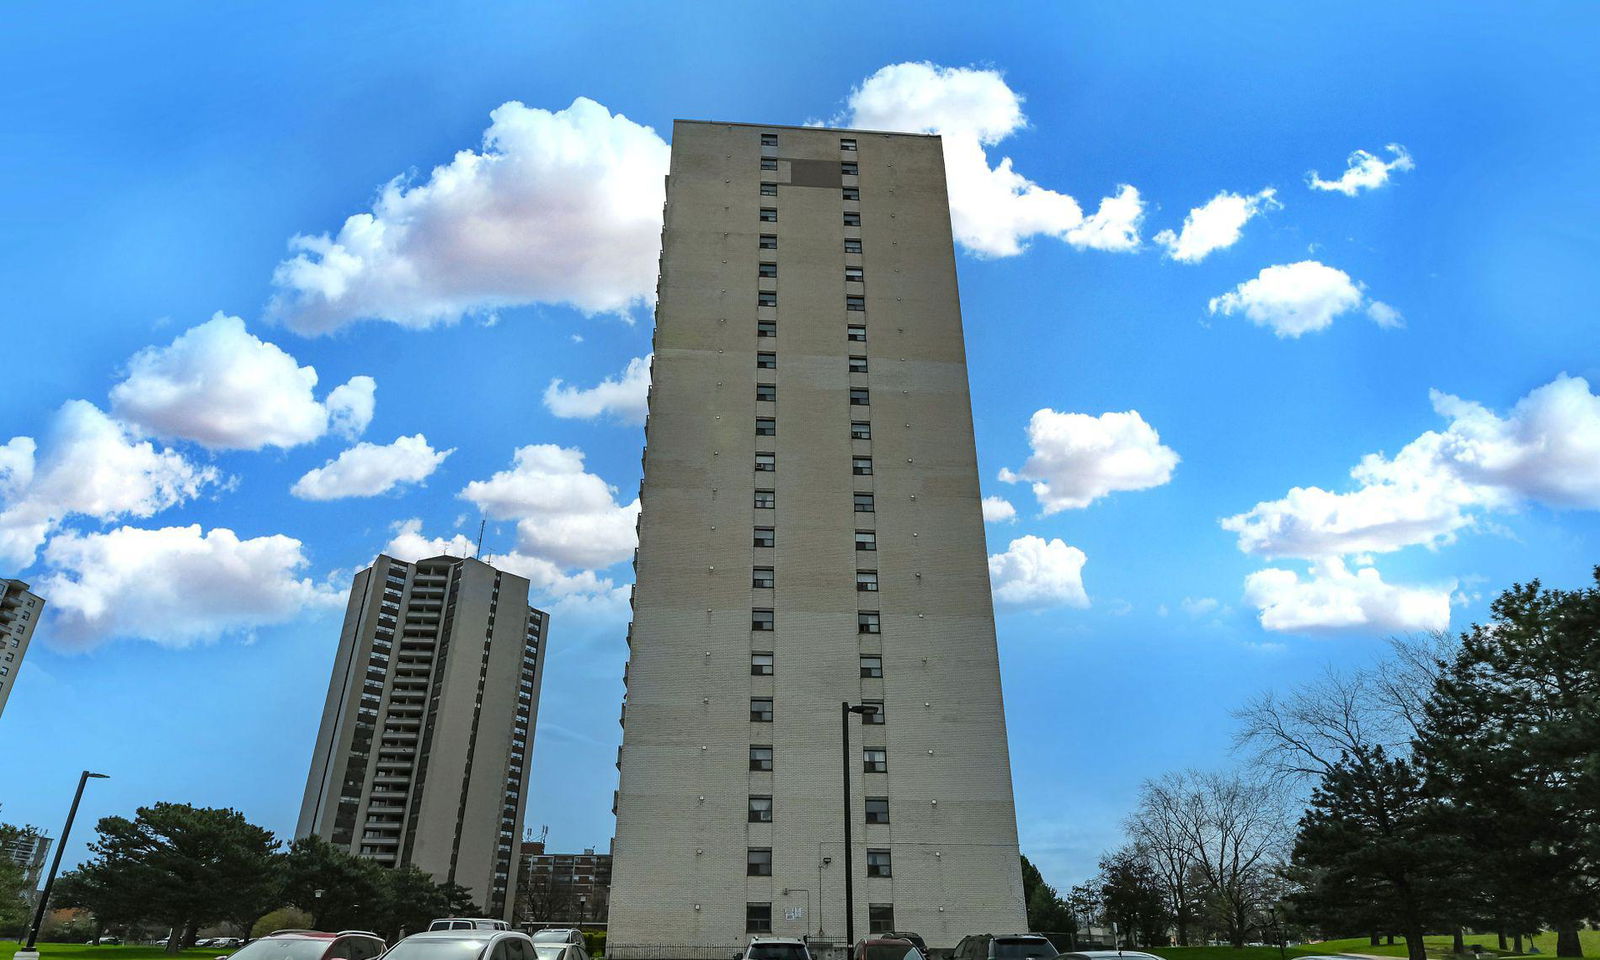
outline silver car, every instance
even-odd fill
[[[522,932],[499,930],[463,929],[459,930],[436,930],[417,933],[400,940],[383,955],[383,960],[539,960],[539,955],[531,938]]]

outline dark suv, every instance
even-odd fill
[[[950,960],[1054,960],[1060,953],[1046,937],[1036,934],[1016,934],[1008,935],[979,934],[966,936],[956,945]]]

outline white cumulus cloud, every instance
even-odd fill
[[[231,529],[216,528],[205,534],[198,525],[152,529],[124,527],[101,533],[65,532],[51,539],[44,556],[52,571],[39,581],[38,591],[49,598],[53,620],[49,642],[67,649],[88,649],[116,637],[144,639],[167,647],[181,647],[296,619],[309,609],[340,607],[344,594],[299,575],[307,563],[300,541],[280,534],[241,540]]]
[[[418,185],[398,176],[383,187],[371,211],[350,216],[336,235],[297,236],[291,240],[292,257],[277,267],[271,313],[300,333],[320,333],[369,317],[420,329],[503,307],[533,303],[567,303],[586,313],[619,312],[646,298],[654,288],[669,147],[654,131],[583,97],[554,112],[511,101],[493,110],[480,150],[463,150]]]
[[[459,496],[473,503],[491,519],[516,521],[518,533],[516,552],[566,568],[600,569],[629,557],[637,542],[634,526],[639,512],[638,498],[623,504],[615,499],[616,489],[585,469],[582,450],[541,443],[517,449],[512,467],[485,480],[470,482]]]
[[[1310,573],[1304,580],[1292,570],[1269,568],[1248,575],[1245,582],[1245,600],[1257,608],[1263,629],[1278,632],[1346,631],[1358,629],[1399,632],[1444,630],[1448,627],[1451,595],[1455,582],[1435,588],[1398,586],[1384,582],[1377,569],[1369,566],[1350,571],[1340,559],[1331,558],[1312,565]]]
[[[1352,197],[1362,190],[1374,190],[1386,184],[1393,172],[1413,170],[1415,162],[1404,147],[1396,143],[1390,143],[1385,149],[1394,157],[1387,162],[1370,152],[1359,149],[1349,155],[1345,172],[1337,180],[1325,180],[1314,170],[1307,172],[1307,182],[1309,187],[1316,190],[1337,192]]]
[[[325,402],[319,402],[312,392],[319,379],[314,367],[302,366],[286,351],[247,332],[243,319],[219,314],[180,335],[169,346],[144,348],[129,360],[126,377],[110,390],[112,413],[156,436],[187,439],[213,449],[260,449],[267,446],[287,448],[314,441],[333,429],[352,437],[365,429],[373,414],[375,381],[360,375],[332,391]]]
[[[1046,408],[1033,413],[1027,429],[1032,454],[1019,470],[1002,469],[998,478],[1007,483],[1029,481],[1045,515],[1083,507],[1114,492],[1148,489],[1168,483],[1180,458],[1175,451],[1161,443],[1158,433],[1136,411],[1110,412],[1097,416],[1061,412]]]
[[[554,416],[570,419],[593,419],[606,415],[628,424],[643,424],[646,418],[652,355],[630,360],[620,377],[607,378],[592,388],[567,387],[561,379],[553,379],[544,393],[543,403]]]
[[[437,452],[428,443],[422,433],[407,437],[403,436],[388,445],[360,443],[344,451],[321,467],[310,470],[296,481],[290,490],[294,496],[309,500],[327,500],[356,497],[370,497],[385,493],[400,485],[422,483],[452,453],[454,448]]]
[[[1392,327],[1401,324],[1401,315],[1387,304],[1368,299],[1363,287],[1343,271],[1311,259],[1290,264],[1270,266],[1261,270],[1256,278],[1241,283],[1233,290],[1211,299],[1208,305],[1209,313],[1230,316],[1240,312],[1255,325],[1270,327],[1279,338],[1292,338],[1327,328],[1340,315],[1363,308],[1379,326]]]
[[[18,436],[0,448],[0,567],[21,568],[31,564],[42,542],[65,519],[76,514],[106,521],[127,517],[147,517],[198,496],[204,487],[220,482],[216,468],[196,465],[171,449],[160,449],[88,402],[74,399],[58,409],[41,454],[32,438]]]
[[[1245,223],[1267,210],[1281,208],[1282,204],[1276,200],[1276,191],[1269,187],[1255,194],[1243,195],[1223,190],[1202,206],[1190,209],[1178,234],[1168,228],[1155,235],[1154,242],[1166,248],[1169,258],[1186,263],[1198,263],[1213,251],[1230,247],[1240,239]]]
[[[1017,255],[1034,236],[1052,236],[1082,248],[1120,251],[1138,249],[1143,206],[1136,189],[1121,184],[1116,195],[1102,199],[1097,213],[1086,220],[1079,202],[1068,194],[1045,188],[1015,171],[1009,156],[991,166],[986,150],[1027,126],[1020,96],[1008,86],[999,71],[966,67],[944,67],[929,63],[906,62],[882,67],[850,93],[843,122],[855,128],[937,134],[942,138],[955,240],[974,254],[999,257]]]
[[[1014,522],[1017,515],[1014,505],[1004,498],[997,496],[987,496],[982,499],[982,511],[984,522],[990,523]]]
[[[994,601],[999,608],[1010,610],[1034,610],[1060,606],[1087,607],[1090,603],[1082,582],[1082,570],[1087,558],[1083,551],[1058,539],[1047,540],[1028,534],[1012,541],[1004,553],[989,555],[988,562]]]

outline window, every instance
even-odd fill
[[[777,366],[776,354],[772,352],[758,352],[757,357],[757,369],[775,369]]]
[[[750,702],[750,720],[754,722],[773,722],[773,702],[771,698],[752,698]]]
[[[778,144],[778,136],[775,134],[763,133],[761,136],[761,145],[764,147],[776,147]]]
[[[759,452],[755,454],[755,462],[754,469],[758,472],[775,472],[775,464],[776,454],[773,452]]]
[[[776,208],[761,208],[759,218],[761,222],[777,222],[778,217]]]
[[[841,138],[840,143],[840,150],[852,152],[857,151],[857,141],[852,138]]]
[[[772,876],[772,854],[770,848],[747,848],[747,876]]]
[[[760,185],[760,195],[765,196],[777,196],[777,184],[772,182],[762,182]]]
[[[760,170],[764,170],[776,171],[778,167],[776,158],[762,158],[760,162]]]
[[[754,567],[752,574],[752,587],[757,588],[770,589],[775,586],[775,569],[770,567]]]
[[[775,307],[777,304],[777,294],[773,291],[760,291],[758,294],[758,306],[767,307]]]
[[[863,476],[869,476],[873,474],[873,467],[871,457],[854,457],[852,460],[852,471],[854,475]]]
[[[774,672],[774,655],[770,653],[751,653],[751,676],[772,676]]]
[[[844,240],[844,251],[848,254],[860,254],[863,252],[862,245],[862,240],[858,238],[848,238]]]
[[[754,527],[753,546],[758,547],[773,547],[775,544],[775,530],[771,527]]]
[[[888,798],[878,798],[868,797],[865,801],[865,821],[870,824],[881,824],[890,823]]]
[[[769,632],[774,630],[774,614],[772,610],[762,609],[754,609],[751,616],[752,630],[757,631]]]
[[[864,296],[854,295],[846,295],[846,305],[847,311],[858,312],[865,312],[865,300]]]
[[[857,551],[876,551],[876,537],[874,532],[870,531],[861,531],[857,530],[855,534],[855,543]]]
[[[762,902],[758,903],[746,903],[746,933],[771,933],[773,929],[772,924],[772,906],[770,902]]]
[[[776,336],[776,321],[768,319],[758,319],[757,324],[757,334],[758,338],[768,338]]]
[[[775,436],[776,430],[775,418],[756,418],[755,433],[758,436]]]
[[[860,201],[860,192],[858,187],[844,187],[842,191],[843,200],[848,201]]]
[[[867,857],[867,877],[892,877],[891,857],[889,850],[868,850]]]
[[[871,427],[870,422],[862,421],[853,421],[851,424],[851,439],[856,440],[871,440]]]
[[[749,769],[753,771],[773,771],[773,748],[769,746],[762,746],[752,745],[749,749]]]
[[[892,932],[895,928],[893,904],[874,903],[869,905],[869,934],[880,934]]]
[[[773,802],[771,796],[749,796],[748,801],[748,823],[771,823],[773,819]]]
[[[864,282],[864,268],[859,266],[847,266],[845,268],[845,278],[846,282]]]
[[[866,331],[866,327],[862,325],[849,325],[847,328],[847,340],[851,342],[866,342],[867,336]]]
[[[758,249],[769,249],[776,250],[778,247],[778,239],[776,235],[760,234],[758,240]]]
[[[858,571],[856,578],[856,588],[858,592],[877,592],[879,588],[878,575],[876,571]]]
[[[874,611],[859,611],[858,616],[858,634],[879,634],[881,630],[879,613]]]
[[[845,176],[855,176],[859,174],[857,162],[851,161],[841,163],[841,174]]]
[[[885,748],[870,748],[863,749],[864,765],[864,772],[886,773],[887,769],[887,752]]]
[[[775,401],[777,396],[777,390],[775,385],[771,384],[758,384],[756,387],[756,401]]]
[[[759,509],[775,509],[775,491],[771,490],[756,490],[754,494],[754,508]]]
[[[870,397],[868,388],[851,388],[849,396],[850,405],[865,406],[870,405]]]
[[[758,264],[758,277],[765,278],[777,278],[777,263],[762,262]]]
[[[869,513],[874,511],[874,495],[871,493],[862,493],[858,492],[853,495],[853,505],[854,511],[859,513],[864,512]]]
[[[872,725],[883,725],[886,721],[884,702],[880,700],[864,700],[862,705],[877,707],[872,712],[863,712],[862,719],[863,724]]]
[[[853,373],[864,373],[868,372],[868,362],[866,356],[852,356],[848,358],[848,372]]]
[[[853,226],[858,227],[862,224],[861,215],[858,211],[849,211],[844,213],[843,220],[844,226]]]
[[[873,655],[861,655],[860,660],[860,678],[883,678],[882,656]]]

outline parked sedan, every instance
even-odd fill
[[[513,931],[485,930],[474,929],[429,931],[411,935],[399,941],[384,955],[383,960],[540,960],[533,940],[525,934]]]
[[[385,942],[375,934],[362,931],[345,931],[337,933],[300,930],[275,931],[254,941],[235,952],[217,960],[322,960],[373,960],[385,951]]]

